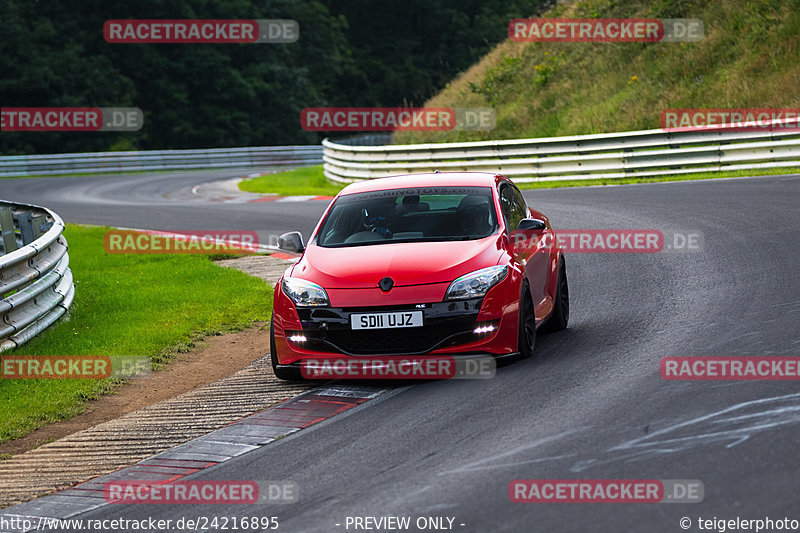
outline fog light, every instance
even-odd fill
[[[289,341],[295,343],[299,343],[306,342],[307,338],[303,335],[294,334],[294,335],[289,336],[288,339]]]
[[[490,324],[486,324],[478,327],[474,329],[474,333],[479,335],[482,334],[489,333],[495,330],[496,328],[494,325]]]

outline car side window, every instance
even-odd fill
[[[524,199],[516,188],[506,184],[501,187],[500,196],[501,207],[508,231],[511,232],[517,229],[521,220],[525,218],[527,214]]]

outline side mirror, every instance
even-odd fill
[[[301,232],[293,231],[281,235],[278,240],[278,248],[282,250],[294,253],[302,253],[305,248]]]
[[[532,230],[535,231],[542,231],[546,229],[546,225],[544,221],[539,219],[531,218],[525,218],[520,221],[517,230],[528,231]]]

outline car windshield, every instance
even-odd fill
[[[493,234],[498,228],[491,187],[426,187],[385,190],[345,195],[338,198],[323,223],[317,237],[317,244],[324,247],[356,246],[397,242],[417,242],[479,239]]]

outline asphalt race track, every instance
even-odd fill
[[[312,230],[328,203],[324,201],[303,202],[304,206],[299,210],[296,202],[225,203],[217,200],[225,191],[215,191],[210,195],[199,195],[192,192],[194,186],[215,180],[245,176],[251,171],[240,169],[227,171],[179,172],[101,176],[61,177],[29,179],[0,179],[0,198],[46,206],[60,215],[65,221],[166,231],[219,230],[258,231],[260,243],[269,244],[269,238],[287,231],[287,221],[293,221],[292,229],[302,230],[307,237]]]
[[[278,516],[281,531],[344,531],[347,516],[454,516],[454,531],[677,532],[682,516],[692,519],[691,531],[698,531],[697,518],[735,519],[800,518],[798,469],[800,437],[800,388],[793,381],[664,381],[659,374],[659,360],[666,356],[800,356],[800,274],[800,175],[655,184],[525,191],[528,204],[547,213],[556,229],[624,228],[703,233],[703,250],[687,253],[668,250],[653,254],[574,253],[567,256],[571,301],[571,325],[566,331],[539,336],[536,358],[501,367],[494,379],[427,382],[397,389],[362,407],[195,475],[197,479],[293,480],[301,487],[299,503],[267,506],[107,506],[80,517],[116,517]],[[263,235],[297,229],[308,235],[327,202],[279,203],[216,203],[187,199],[179,192],[205,180],[234,176],[242,172],[196,172],[93,178],[0,179],[0,198],[49,206],[67,221],[169,230],[212,229],[257,230]],[[507,486],[514,479],[689,479],[702,481],[706,494],[703,503],[647,504],[510,503]]]

